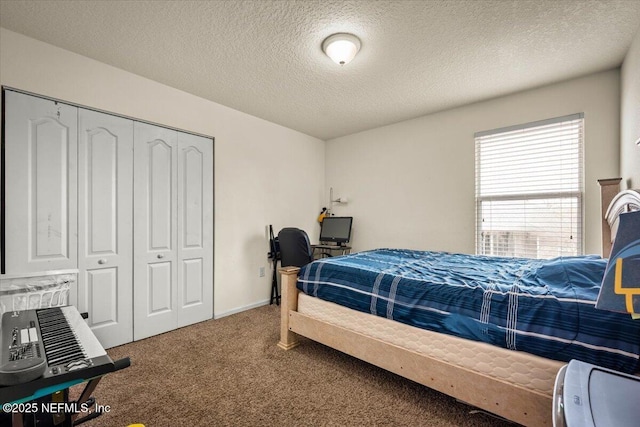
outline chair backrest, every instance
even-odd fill
[[[287,228],[283,228],[278,234],[278,238],[280,246],[281,262],[281,266],[284,267],[290,266],[301,267],[313,261],[313,253],[307,233],[303,230],[297,228],[289,227]]]

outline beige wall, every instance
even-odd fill
[[[0,84],[7,86],[188,131],[215,137],[215,236],[214,313],[216,317],[261,304],[270,299],[270,266],[267,261],[268,245],[266,227],[271,222],[277,231],[286,225],[312,229],[323,199],[324,177],[324,142],[320,140],[115,68],[4,29],[0,29]],[[266,268],[265,277],[258,277],[262,266]]]
[[[473,253],[475,249],[474,233],[475,217],[474,194],[474,132],[492,129],[581,112],[585,112],[585,253],[600,253],[600,205],[597,179],[619,176],[619,155],[620,87],[619,70],[612,70],[565,82],[462,107],[328,141],[326,151],[326,188],[334,187],[334,197],[347,197],[349,203],[333,208],[337,215],[354,215],[353,245],[355,249],[369,249],[377,247],[400,247]]]
[[[620,147],[622,188],[629,188],[640,189],[640,146],[634,144],[640,137],[640,29],[635,37],[623,63],[621,74],[621,134]]]

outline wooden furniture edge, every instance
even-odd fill
[[[289,330],[340,351],[460,400],[468,404],[524,425],[537,426],[552,425],[552,397],[464,368],[440,360],[429,356],[414,352],[356,332],[315,319],[291,310],[288,317],[289,322],[288,326]]]
[[[286,351],[299,345],[299,341],[297,335],[291,331],[289,324],[290,312],[296,312],[298,301],[298,289],[296,288],[297,276],[300,268],[296,267],[284,267],[279,270],[281,277],[281,324],[280,339],[278,346]]]
[[[602,179],[598,180],[601,191],[601,218],[602,240],[602,257],[609,257],[611,251],[612,243],[611,229],[606,217],[607,211],[611,203],[611,202],[619,191],[619,188],[622,178],[612,178],[608,179]]]

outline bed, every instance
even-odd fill
[[[280,270],[282,279],[281,332],[280,347],[288,351],[300,344],[299,336],[304,336],[444,393],[478,408],[524,425],[551,425],[553,384],[558,370],[571,358],[585,358],[629,372],[637,372],[640,337],[635,333],[640,324],[607,312],[587,313],[587,317],[614,316],[632,324],[595,333],[580,320],[575,322],[601,338],[618,329],[623,329],[625,335],[619,348],[614,344],[602,346],[598,338],[593,342],[585,335],[564,336],[547,343],[540,339],[541,331],[557,322],[573,321],[582,312],[591,310],[594,303],[582,301],[585,296],[579,291],[572,299],[571,295],[548,295],[538,299],[569,300],[569,308],[559,306],[554,309],[566,315],[545,321],[532,320],[532,324],[540,329],[511,339],[510,334],[517,329],[509,325],[511,315],[522,311],[508,309],[503,315],[505,324],[491,325],[491,319],[495,293],[487,292],[488,286],[469,286],[476,297],[457,297],[474,306],[476,321],[470,323],[461,316],[450,316],[445,296],[432,308],[406,308],[413,297],[398,290],[403,281],[411,279],[419,280],[424,269],[420,261],[397,267],[393,258],[387,260],[390,274],[396,268],[401,270],[396,277],[374,271],[377,258],[389,254],[372,251],[354,258],[366,258],[364,271],[370,269],[368,291],[357,282],[348,290],[346,286],[348,273],[338,271],[329,281],[324,279],[321,272],[331,264],[351,264],[351,256],[339,257],[332,263],[323,262],[302,268],[285,267]],[[633,191],[617,192],[619,180],[600,180],[603,209],[603,251],[607,254],[616,229],[618,214],[630,210],[640,210],[640,193]],[[537,265],[520,265],[516,270],[521,278],[532,272],[537,276]],[[409,259],[444,256],[440,254],[410,251],[396,256],[410,255]],[[593,257],[592,276],[597,276],[604,261]],[[427,312],[418,317],[418,325],[410,324],[416,310]],[[474,270],[468,273],[481,284],[481,273]],[[368,301],[357,301],[353,294],[368,294]],[[425,325],[443,327],[443,332],[424,329]],[[581,282],[579,265],[571,280]],[[340,298],[346,299],[347,306],[333,302]],[[323,289],[321,282],[330,282],[334,285]],[[526,297],[515,301],[519,304],[529,303]],[[579,285],[564,290],[575,293]],[[500,293],[500,286],[495,283],[493,291]],[[503,274],[505,266],[493,268]],[[520,294],[529,282],[524,279]],[[490,343],[479,340],[487,335]],[[526,313],[540,310],[532,307]],[[457,262],[454,257],[444,262]],[[455,294],[448,299],[457,299]]]

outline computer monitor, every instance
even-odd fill
[[[320,239],[319,237],[320,242],[334,242],[342,245],[350,241],[351,230],[353,217],[343,217],[329,216],[324,218],[321,224]]]

